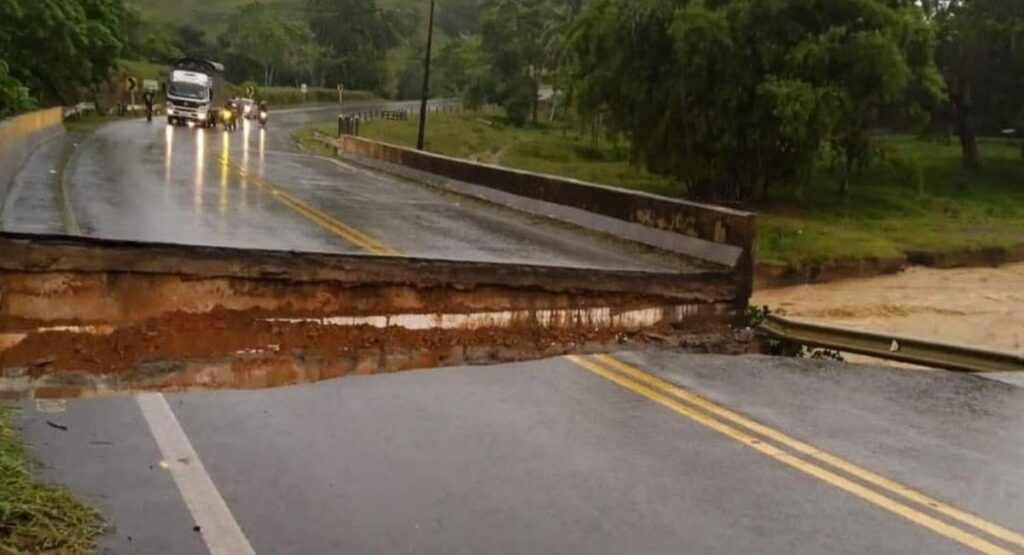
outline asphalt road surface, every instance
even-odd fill
[[[0,217],[5,230],[41,233],[73,233],[113,239],[314,252],[369,252],[378,254],[612,268],[687,268],[682,261],[647,251],[632,244],[584,232],[456,196],[344,162],[303,153],[292,143],[293,132],[308,125],[336,119],[337,107],[273,111],[266,131],[248,122],[235,132],[167,126],[162,119],[133,119],[105,125],[88,135],[63,135],[41,147],[19,172]]]
[[[46,478],[66,484],[101,508],[115,528],[101,540],[104,553],[126,553],[747,553],[1015,553],[1024,551],[1024,389],[971,375],[864,367],[833,362],[697,355],[663,351],[485,367],[465,367],[352,378],[273,390],[195,393],[21,404],[21,423]],[[70,427],[66,432],[47,425],[48,420]]]
[[[13,404],[42,478],[62,483],[98,506],[113,526],[100,543],[108,553],[229,554],[436,553],[1024,553],[1024,387],[979,376],[858,366],[824,361],[690,355],[675,351],[652,351],[482,367],[465,367],[361,377],[262,391],[217,391]],[[268,248],[416,255],[615,267],[652,267],[666,262],[616,243],[438,193],[419,185],[297,151],[288,140],[289,129],[332,116],[330,110],[276,113],[267,132],[252,128],[229,134],[129,121],[106,126],[87,138],[66,135],[44,145],[24,167],[2,215],[6,228],[39,232],[74,232],[114,238]]]

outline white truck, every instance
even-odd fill
[[[165,110],[169,124],[175,125],[191,123],[211,127],[216,125],[225,93],[222,76],[224,67],[220,64],[206,60],[185,58],[174,62],[167,84]]]

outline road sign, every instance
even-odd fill
[[[307,86],[304,82],[302,85],[301,83],[301,90],[302,94],[306,94],[307,92]]]
[[[152,80],[148,79],[143,81],[143,90],[155,92],[159,89],[159,87],[157,80]]]
[[[246,93],[247,97],[251,98],[255,97],[255,87],[251,85],[246,86]]]
[[[129,92],[134,91],[138,88],[138,79],[130,76],[126,78],[126,88]]]

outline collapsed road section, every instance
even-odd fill
[[[749,277],[726,267],[679,272],[591,269],[378,256],[300,253],[136,243],[94,239],[0,233],[0,395],[7,397],[71,397],[121,391],[187,389],[197,387],[264,387],[357,374],[528,359],[605,349],[640,336],[722,337],[747,305]]]

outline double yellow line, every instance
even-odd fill
[[[392,256],[402,256],[402,252],[391,246],[342,222],[329,214],[311,206],[303,201],[281,189],[265,178],[251,173],[246,169],[221,156],[221,163],[230,167],[241,176],[252,181],[261,189],[268,193],[276,200],[297,212],[319,226],[339,236],[358,247],[372,254]]]
[[[1015,552],[993,543],[990,539],[997,539],[1019,548],[1024,548],[1024,535],[947,504],[941,501],[767,426],[608,355],[579,356],[571,355],[565,357],[585,369],[795,469],[814,477],[947,538],[985,554],[1011,554]],[[951,521],[947,522],[928,513],[940,514]],[[987,534],[991,538],[985,539],[975,532]]]

